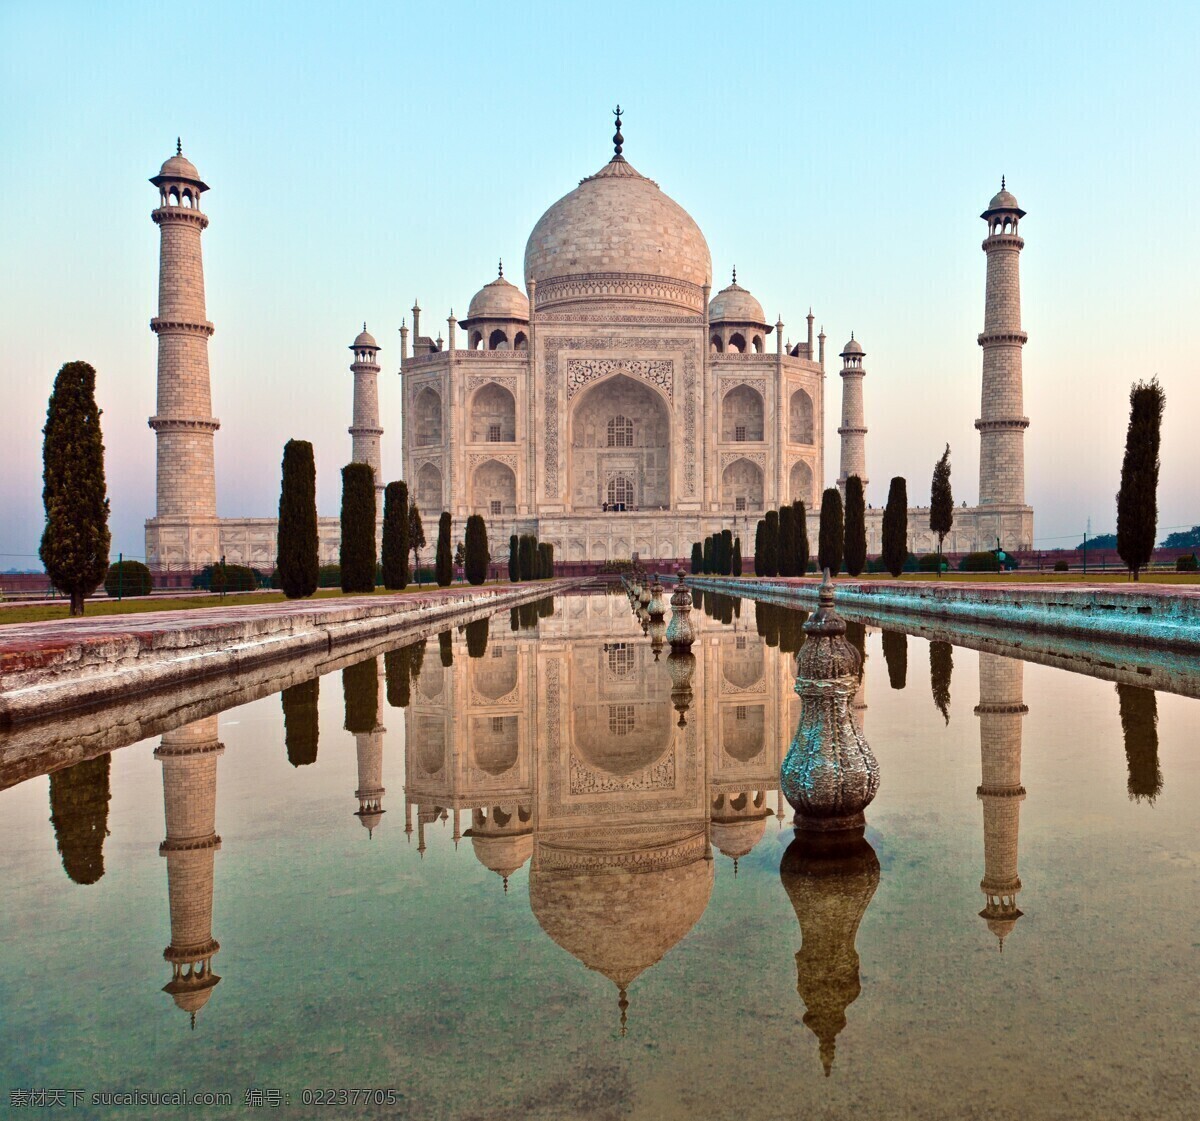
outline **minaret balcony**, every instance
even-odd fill
[[[1028,340],[1028,334],[1021,330],[1014,331],[1002,330],[981,332],[977,337],[978,346],[985,347],[989,345],[1024,345]]]

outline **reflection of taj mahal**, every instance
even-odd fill
[[[809,311],[799,342],[786,340],[782,319],[770,322],[757,298],[735,281],[714,293],[712,260],[704,234],[688,212],[625,160],[619,119],[613,158],[543,213],[526,242],[522,288],[500,275],[477,291],[461,321],[451,312],[444,330],[423,332],[420,306],[400,332],[403,475],[428,521],[444,509],[459,523],[474,512],[487,516],[495,541],[515,532],[535,532],[564,561],[685,557],[696,540],[732,525],[748,544],[764,511],[799,500],[814,514],[824,488],[826,338]],[[151,422],[158,439],[158,515],[147,524],[147,555],[156,562],[204,563],[220,554],[243,563],[272,564],[276,552],[274,519],[217,519],[212,445],[218,423],[212,416],[200,235],[209,223],[198,207],[205,186],[193,165],[177,152],[154,178],[162,203],[153,215],[162,239],[159,315],[151,322],[159,340],[159,405]],[[1025,505],[1021,355],[1025,337],[1020,323],[1018,203],[1002,188],[986,209],[988,266],[980,429],[979,508],[958,509],[946,549],[1031,545],[1033,511]],[[379,345],[365,326],[351,346],[354,383],[350,457],[380,470]],[[852,337],[842,349],[839,487],[853,474],[867,482],[864,347]],[[877,484],[868,518],[868,550],[879,552],[883,489]],[[927,517],[915,510],[909,524],[914,550],[929,548]],[[323,518],[322,556],[335,559],[337,519]]]

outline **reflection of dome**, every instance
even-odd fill
[[[472,829],[470,835],[475,856],[482,865],[506,880],[532,857],[533,843],[532,831],[523,834],[491,836]]]
[[[764,835],[766,817],[772,816],[770,811],[764,809],[758,816],[718,821],[714,818],[711,825],[710,834],[712,844],[724,855],[735,859],[749,854]]]
[[[671,712],[665,703],[605,704],[578,709],[575,714],[573,741],[576,749],[585,762],[594,768],[615,776],[629,775],[652,766],[670,747],[672,740]]]
[[[529,321],[529,306],[528,297],[501,275],[480,290],[471,300],[466,323],[478,319],[499,319]]]
[[[719,292],[711,301],[709,307],[709,322],[730,321],[744,323],[751,323],[771,330],[766,323],[761,305],[749,292],[735,282]]]
[[[538,282],[537,309],[565,303],[622,300],[670,304],[693,313],[702,311],[702,288],[711,278],[711,257],[702,231],[686,211],[619,156],[550,207],[535,226],[526,244],[525,279]],[[680,282],[684,285],[656,283],[656,278]]]
[[[553,847],[539,842],[530,876],[530,905],[542,929],[567,952],[623,989],[689,933],[706,908],[713,882],[713,866],[703,832],[684,837],[661,835],[637,850],[603,851]]]

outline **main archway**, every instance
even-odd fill
[[[666,509],[670,507],[671,437],[669,408],[656,391],[624,374],[616,374],[590,387],[581,394],[571,413],[571,440],[569,474],[569,496],[575,511],[600,510],[606,503],[619,502],[627,509]]]

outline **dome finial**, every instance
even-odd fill
[[[182,156],[181,145],[181,138],[177,136],[177,156]]]
[[[732,270],[732,283],[736,285],[737,281],[736,266],[734,266]]]
[[[498,277],[503,279],[503,263],[501,257],[498,262]]]
[[[623,160],[622,152],[623,142],[623,137],[621,133],[621,115],[622,111],[619,103],[614,111],[616,131],[613,137],[614,149],[614,160]]]
[[[1006,190],[1006,179],[1005,175],[1002,174],[1002,190]]]
[[[624,987],[620,987],[619,991],[618,1006],[620,1014],[620,1036],[625,1037],[627,1030],[627,1010],[629,1006],[629,1001],[627,995],[627,991]]]
[[[366,322],[364,319],[363,324],[363,331],[365,332],[367,328]]]
[[[855,335],[854,337],[854,332],[852,329],[851,337],[851,341],[854,341]]]

